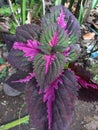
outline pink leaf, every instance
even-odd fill
[[[31,60],[40,52],[39,45],[40,47],[40,43],[38,41],[34,40],[33,41],[31,40],[27,40],[27,44],[25,44],[21,42],[15,42],[13,46],[14,49],[22,50],[24,53],[25,58],[26,57],[30,57],[29,60]]]
[[[55,33],[52,39],[49,44],[52,48],[54,46],[57,45],[58,41],[58,32],[55,32]]]
[[[50,66],[56,57],[56,55],[44,55],[44,58],[46,62],[45,67],[46,67],[45,72],[45,74],[47,74]]]

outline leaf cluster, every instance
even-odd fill
[[[32,125],[34,127],[38,130],[60,130],[67,129],[72,119],[73,111],[74,113],[75,102],[77,99],[77,97],[85,99],[85,94],[80,92],[85,92],[89,95],[90,92],[94,92],[92,96],[90,96],[90,101],[93,96],[94,101],[98,98],[94,98],[94,93],[98,88],[98,84],[92,82],[90,72],[86,70],[86,68],[80,65],[75,61],[79,53],[76,52],[77,45],[76,43],[79,37],[80,32],[80,28],[79,24],[77,20],[70,11],[63,6],[56,6],[51,8],[47,14],[43,17],[41,22],[41,26],[33,24],[29,24],[23,25],[18,27],[15,35],[7,35],[9,34],[4,35],[5,41],[7,45],[9,51],[8,60],[11,65],[15,67],[18,71],[8,78],[6,82],[9,86],[20,91],[25,91],[27,106],[28,104],[28,112],[29,112]],[[88,88],[91,90],[87,92]]]

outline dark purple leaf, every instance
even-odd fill
[[[81,65],[80,65],[77,63],[73,63],[75,62],[71,63],[70,62],[69,69],[70,67],[72,71],[73,70],[77,76],[79,76],[85,80],[89,80],[92,76],[90,72],[85,69],[87,68],[85,68]]]
[[[53,104],[53,117],[52,130],[67,130],[67,129],[71,122],[73,114],[74,114],[74,110],[76,97],[73,95],[69,95],[72,93],[68,91],[70,90],[65,89],[64,86],[60,86],[59,90],[57,92],[56,90],[55,98],[56,98]]]
[[[26,58],[24,56],[23,52],[19,50],[11,49],[11,50],[8,56],[8,62],[13,66],[20,70],[25,71],[32,71],[32,66],[30,61]]]
[[[17,41],[17,39],[16,35],[14,35],[3,33],[3,38],[7,46],[8,51],[10,51],[15,41]]]
[[[48,129],[51,130],[51,127],[53,130],[66,129],[67,127],[69,121],[70,123],[70,120],[72,116],[73,110],[69,108],[72,108],[72,106],[74,110],[74,105],[77,95],[78,88],[77,85],[78,85],[76,81],[75,75],[71,72],[67,70],[65,70],[58,78],[49,85],[49,88],[46,89],[44,97],[44,102],[46,102],[47,108],[47,113],[48,125]],[[55,120],[52,119],[56,118],[55,119]],[[69,96],[70,94],[70,98]],[[69,113],[68,111],[69,109]]]
[[[17,71],[17,72],[11,75],[5,82],[7,84],[12,88],[17,90],[21,92],[24,92],[25,87],[25,83],[20,83],[16,82],[16,83],[12,81],[17,81],[18,80],[26,77],[27,75],[27,73],[21,71]]]
[[[41,30],[39,26],[34,24],[24,24],[26,25],[19,26],[16,31],[16,35],[18,39],[18,41],[22,42],[26,42],[28,40],[38,39],[38,38],[40,34],[40,30]]]
[[[30,81],[31,79],[35,77],[35,75],[32,71],[32,73],[29,73],[26,77],[18,79],[19,80],[12,81],[12,83],[26,83]]]
[[[75,76],[73,73],[67,70],[65,70],[60,77],[55,80],[50,86],[50,89],[49,87],[43,96],[43,93],[39,93],[39,88],[37,83],[35,79],[33,77],[33,80],[27,84],[26,91],[26,100],[28,107],[28,112],[29,112],[32,125],[36,130],[67,130],[68,127],[71,121],[73,115],[75,104],[75,102],[77,98],[77,90],[78,90],[76,81]],[[44,100],[44,104],[43,102]]]
[[[10,51],[15,41],[16,42],[17,40],[17,42],[21,41],[19,42],[26,42],[26,41],[31,39],[31,40],[35,39],[39,39],[38,38],[40,35],[40,30],[41,30],[39,26],[34,24],[27,24],[17,27],[16,31],[16,35],[6,34],[5,32],[3,35],[4,40],[7,45],[8,51]]]
[[[91,81],[92,77],[91,73],[90,72],[86,70],[86,68],[80,65],[75,63],[72,63],[68,66],[70,67],[73,72],[74,70],[75,76],[76,74],[77,81],[80,85],[82,87],[87,88],[90,89],[88,88],[98,89],[98,84],[95,83]]]
[[[91,88],[81,88],[78,93],[79,93],[79,97],[78,95],[79,100],[81,100],[89,102],[93,102],[97,101],[98,103],[98,90]]]
[[[30,113],[30,117],[31,123],[33,128],[36,128],[36,130],[47,130],[48,126],[46,107],[46,106],[43,102],[43,95],[38,94],[39,92],[37,86],[36,80],[34,79],[33,78],[32,82],[28,83],[26,89],[25,93],[26,95],[26,99],[28,110],[29,115]]]

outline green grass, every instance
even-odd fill
[[[21,124],[27,123],[29,120],[29,116],[27,115],[23,117],[14,121],[8,123],[4,125],[0,126],[0,130],[8,130],[12,128]]]

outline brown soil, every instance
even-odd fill
[[[3,91],[1,91],[0,94],[0,125],[3,125],[9,122],[11,122],[17,119],[19,119],[19,118],[24,116],[27,115],[27,111],[25,102],[24,101],[24,96],[23,94],[19,96],[13,97],[8,96],[3,93]],[[29,130],[29,123],[27,124],[19,125],[19,126],[9,129],[10,130]]]
[[[96,102],[92,103],[88,103],[83,101],[77,101],[76,105],[75,112],[72,123],[71,124],[68,130],[98,130],[98,103]],[[23,94],[19,96],[14,97],[10,97],[4,94],[2,90],[0,93],[0,125],[3,125],[16,119],[20,119],[18,118],[25,116],[23,115],[27,115],[27,111],[25,101],[24,103],[25,98],[24,100],[24,96]],[[14,127],[8,130],[31,130],[29,124],[29,123],[27,124],[23,124],[16,127]]]

